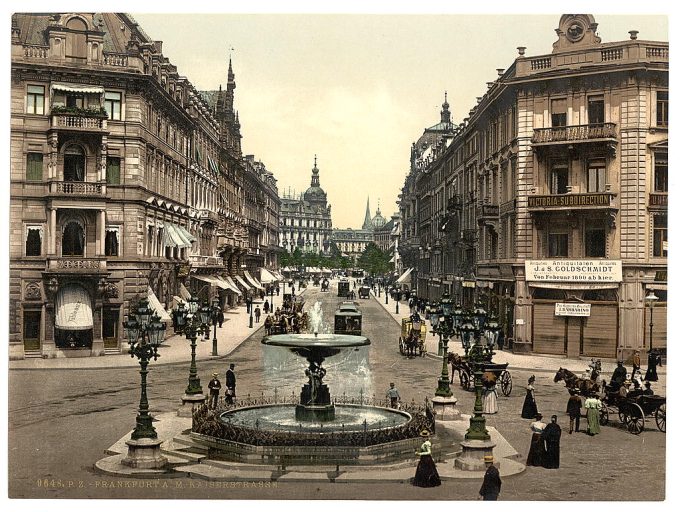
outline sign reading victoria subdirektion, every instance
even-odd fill
[[[525,267],[526,281],[559,282],[604,283],[622,282],[622,268],[620,260],[525,260]]]

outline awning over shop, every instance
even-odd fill
[[[237,275],[238,276],[235,276],[236,281],[242,286],[245,291],[247,291],[251,289],[251,286],[250,286],[246,283],[242,277]]]
[[[88,293],[82,286],[75,284],[69,284],[60,288],[56,298],[56,307],[55,328],[65,330],[88,330],[93,328],[93,320],[90,297]]]
[[[237,286],[230,276],[227,276],[223,278],[230,286],[234,292],[235,293],[239,295],[242,295],[242,293]]]
[[[413,268],[410,268],[404,272],[397,280],[396,282],[400,284],[403,283],[405,283],[409,278]]]
[[[252,277],[248,271],[244,271],[244,275],[247,281],[252,284],[255,288],[262,290],[264,290],[264,289],[256,278]]]
[[[192,297],[190,293],[182,283],[180,283],[179,290],[180,295],[182,299],[187,300]]]
[[[230,293],[235,293],[233,294],[241,295],[241,294],[240,290],[225,278],[221,276],[217,275],[214,278],[222,284],[226,285],[226,287],[219,286],[223,289]]]
[[[185,228],[181,226],[177,225],[175,226],[186,240],[190,243],[196,241],[196,238]]]
[[[148,287],[148,300],[150,308],[157,313],[161,320],[162,321],[171,321],[171,318],[156,296],[151,287]]]
[[[231,289],[227,282],[214,275],[209,276],[207,275],[193,275],[192,277],[222,289],[231,291]]]
[[[529,282],[527,283],[530,287],[537,288],[571,290],[590,290],[613,289],[619,289],[619,283],[556,283],[534,282]]]
[[[322,271],[323,274],[330,274],[333,272],[329,269],[323,268]]]
[[[260,268],[260,279],[261,283],[263,283],[267,284],[272,283],[278,280],[278,278],[272,273],[266,269],[264,268]]]

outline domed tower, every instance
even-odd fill
[[[387,221],[386,220],[381,214],[379,203],[376,211],[376,215],[371,219],[371,226],[373,230],[379,229],[380,228],[384,226]]]
[[[304,201],[307,201],[310,205],[326,207],[327,199],[326,192],[320,187],[319,174],[319,170],[317,167],[317,158],[315,154],[314,166],[312,172],[311,186],[306,190],[303,196]]]

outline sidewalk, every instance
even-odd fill
[[[590,358],[571,359],[563,356],[539,354],[516,354],[510,351],[497,349],[494,358],[495,362],[503,363],[508,362],[510,369],[540,372],[556,372],[561,368],[567,368],[579,375],[587,369]],[[399,314],[395,313],[396,308],[395,301],[390,297],[389,302],[386,306],[384,292],[379,298],[371,292],[374,297],[399,325],[401,325],[401,319],[410,315],[407,301],[399,301]],[[427,356],[439,359],[442,357],[437,355],[439,338],[432,335],[430,322],[426,321],[427,329],[426,344]],[[462,344],[456,336],[448,342],[448,352],[463,355],[464,351]],[[605,380],[608,380],[608,375],[612,373],[616,367],[616,360],[602,359],[602,372],[605,376]],[[666,373],[666,366],[656,369],[659,376],[658,384],[665,389]]]
[[[225,358],[248,338],[264,326],[264,319],[267,315],[261,314],[260,323],[255,323],[253,316],[253,328],[249,328],[249,320],[250,316],[246,311],[245,303],[225,312],[225,320],[222,327],[217,327],[217,349],[218,356],[212,356],[212,344],[214,329],[211,325],[210,336],[206,341],[202,335],[196,341],[196,361]],[[94,357],[70,358],[66,357],[46,359],[36,358],[9,361],[9,370],[42,369],[85,369],[131,367],[136,367],[140,364],[137,359],[130,357],[126,349],[123,353]],[[159,348],[159,358],[155,365],[188,362],[191,358],[190,344],[184,335],[173,335],[166,338]],[[280,307],[283,301],[283,295],[275,296],[273,300],[275,307]],[[172,325],[167,327],[172,333]],[[124,342],[124,350],[128,344]],[[307,290],[303,289],[302,294]]]

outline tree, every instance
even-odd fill
[[[391,262],[390,264],[391,253],[388,251],[383,252],[376,244],[371,242],[366,247],[362,254],[359,257],[356,264],[371,274],[380,275],[387,273],[391,270]]]

